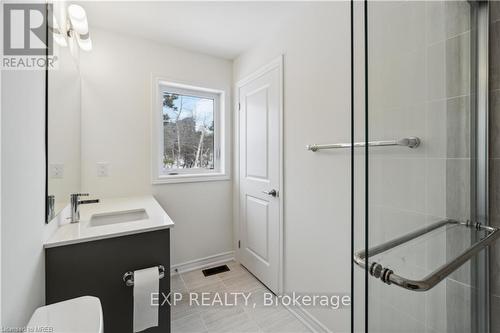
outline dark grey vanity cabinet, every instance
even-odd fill
[[[85,295],[95,296],[99,298],[102,304],[104,324],[104,333],[133,333],[133,287],[126,286],[122,278],[125,272],[161,265],[165,266],[165,277],[160,280],[160,293],[169,294],[170,290],[170,248],[169,229],[160,230],[55,247],[45,249],[46,273],[46,304],[49,304]],[[159,327],[151,328],[143,332],[152,333],[159,332],[170,333],[170,308],[167,302],[163,305],[159,307]]]

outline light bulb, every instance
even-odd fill
[[[66,39],[63,35],[59,34],[54,34],[53,36],[54,40],[59,46],[63,47],[67,47],[68,45]]]
[[[78,44],[82,50],[87,51],[91,51],[92,47],[92,42],[89,34],[86,35],[82,37],[81,35],[77,34],[77,38]]]
[[[68,12],[73,30],[77,32],[78,34],[82,35],[86,35],[88,32],[88,24],[85,10],[81,6],[73,4],[68,7]]]

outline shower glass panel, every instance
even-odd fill
[[[363,4],[354,3],[354,52],[355,72],[354,141],[366,143],[368,147],[354,147],[354,216],[354,249],[367,251],[402,236],[446,220],[465,223],[442,226],[369,259],[368,270],[354,266],[354,332],[400,333],[411,332],[486,332],[486,327],[477,325],[486,318],[479,311],[485,312],[483,283],[485,250],[481,251],[430,289],[425,291],[409,290],[388,282],[390,273],[415,281],[428,276],[486,237],[487,233],[475,232],[474,225],[465,225],[468,221],[479,222],[477,216],[477,157],[476,45],[477,4],[466,1],[370,1]],[[371,146],[368,142],[384,140],[399,140],[411,137],[420,138],[420,146],[412,148],[401,146]]]

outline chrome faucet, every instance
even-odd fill
[[[71,194],[70,197],[71,209],[71,213],[70,222],[72,223],[76,223],[80,221],[80,218],[79,205],[84,204],[99,203],[99,199],[89,200],[80,200],[78,199],[82,196],[89,196],[89,194],[87,193],[77,193],[75,194]]]

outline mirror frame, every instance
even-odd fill
[[[46,45],[45,49],[46,51],[45,58],[46,56],[45,77],[45,139],[44,137],[45,142],[45,196],[44,200],[45,204],[45,213],[44,218],[45,224],[51,223],[48,216],[48,157],[48,103],[48,88],[49,70],[48,66],[49,54],[49,45],[48,41],[49,35],[49,24],[48,20],[49,16],[49,4],[50,3],[46,2],[46,16],[45,29]]]

